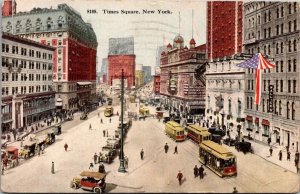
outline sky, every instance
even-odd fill
[[[206,1],[196,0],[119,0],[50,0],[16,0],[17,4],[17,12],[22,11],[29,11],[35,7],[46,8],[56,8],[58,4],[66,3],[80,13],[84,21],[91,23],[97,37],[98,45],[97,52],[99,72],[102,64],[102,58],[106,58],[108,53],[108,48],[109,38],[127,37],[134,36],[134,50],[136,57],[136,64],[142,64],[146,66],[155,66],[156,54],[156,50],[158,46],[166,45],[168,43],[172,44],[175,36],[179,34],[184,38],[184,44],[189,46],[189,42],[192,37],[192,32],[197,45],[206,43]],[[122,13],[122,10],[127,11],[137,11],[141,14],[128,14]],[[143,10],[153,10],[155,13],[147,14],[143,14]],[[97,13],[89,14],[87,10],[96,10]],[[108,14],[105,10],[113,11],[115,14]],[[158,10],[164,10],[166,14],[160,14]],[[179,11],[180,13],[180,23],[179,20]],[[154,73],[154,67],[151,72]]]

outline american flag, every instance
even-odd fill
[[[243,68],[247,68],[256,69],[256,79],[255,98],[255,104],[259,105],[260,104],[261,90],[261,70],[264,69],[268,69],[276,67],[274,66],[276,65],[272,64],[265,59],[261,53],[256,53],[252,58],[241,63],[236,66]]]

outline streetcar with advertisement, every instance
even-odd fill
[[[208,168],[221,177],[237,176],[237,160],[235,155],[224,147],[219,144],[209,140],[206,140],[199,144],[199,161],[202,163]]]
[[[189,138],[195,142],[199,144],[200,143],[205,140],[211,140],[211,133],[208,132],[208,129],[202,127],[197,125],[190,125],[185,128],[185,129],[187,133],[187,138]]]
[[[107,117],[111,117],[113,114],[113,107],[111,106],[107,106],[104,111],[104,115]]]
[[[174,121],[170,121],[165,124],[165,133],[169,136],[176,141],[184,141],[185,139],[185,137],[184,130],[180,124]]]

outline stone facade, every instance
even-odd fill
[[[245,52],[252,54],[259,52],[268,57],[272,62],[276,64],[275,68],[263,71],[262,80],[262,93],[261,104],[257,106],[253,104],[255,91],[255,72],[248,70],[245,75],[246,91],[245,103],[246,107],[245,111],[247,128],[253,137],[261,141],[267,142],[270,137],[271,144],[278,143],[284,146],[295,146],[299,144],[300,134],[300,80],[300,45],[299,41],[300,33],[300,7],[298,2],[253,2],[244,4],[244,44]],[[269,99],[268,95],[269,91],[269,85],[274,85],[273,112],[268,112],[268,107]]]
[[[56,91],[56,98],[62,101],[62,106],[56,107],[61,109],[74,110],[81,108],[80,104],[92,99],[88,98],[80,99],[85,96],[95,97],[96,87],[96,65],[97,39],[92,27],[89,23],[85,23],[78,12],[66,4],[59,4],[57,9],[35,8],[28,12],[19,12],[13,17],[3,17],[2,20],[3,31],[7,32],[29,39],[39,42],[46,45],[50,45],[56,48],[53,58],[53,75],[54,87]],[[77,82],[84,82],[90,90],[78,91],[81,87]],[[84,95],[80,94],[85,93]]]
[[[2,110],[3,115],[2,122],[2,131],[14,128],[19,128],[40,120],[53,114],[55,110],[55,93],[52,88],[53,55],[55,48],[45,45],[26,39],[6,33],[3,33],[2,38],[2,101],[3,105]]]

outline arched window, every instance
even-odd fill
[[[290,48],[292,47],[291,40],[289,40],[288,45],[288,50],[290,53],[292,49]]]
[[[282,104],[280,99],[279,104],[279,115],[282,115]]]
[[[276,54],[280,53],[279,52],[279,43],[276,43]]]
[[[296,103],[292,102],[292,120],[295,120],[295,104]]]
[[[253,101],[252,97],[250,97],[250,109],[252,109]]]
[[[283,53],[284,49],[284,46],[282,41],[281,43],[281,47],[280,45],[281,49],[281,53]]]
[[[238,100],[238,118],[241,118],[241,116],[242,104],[240,100]]]

